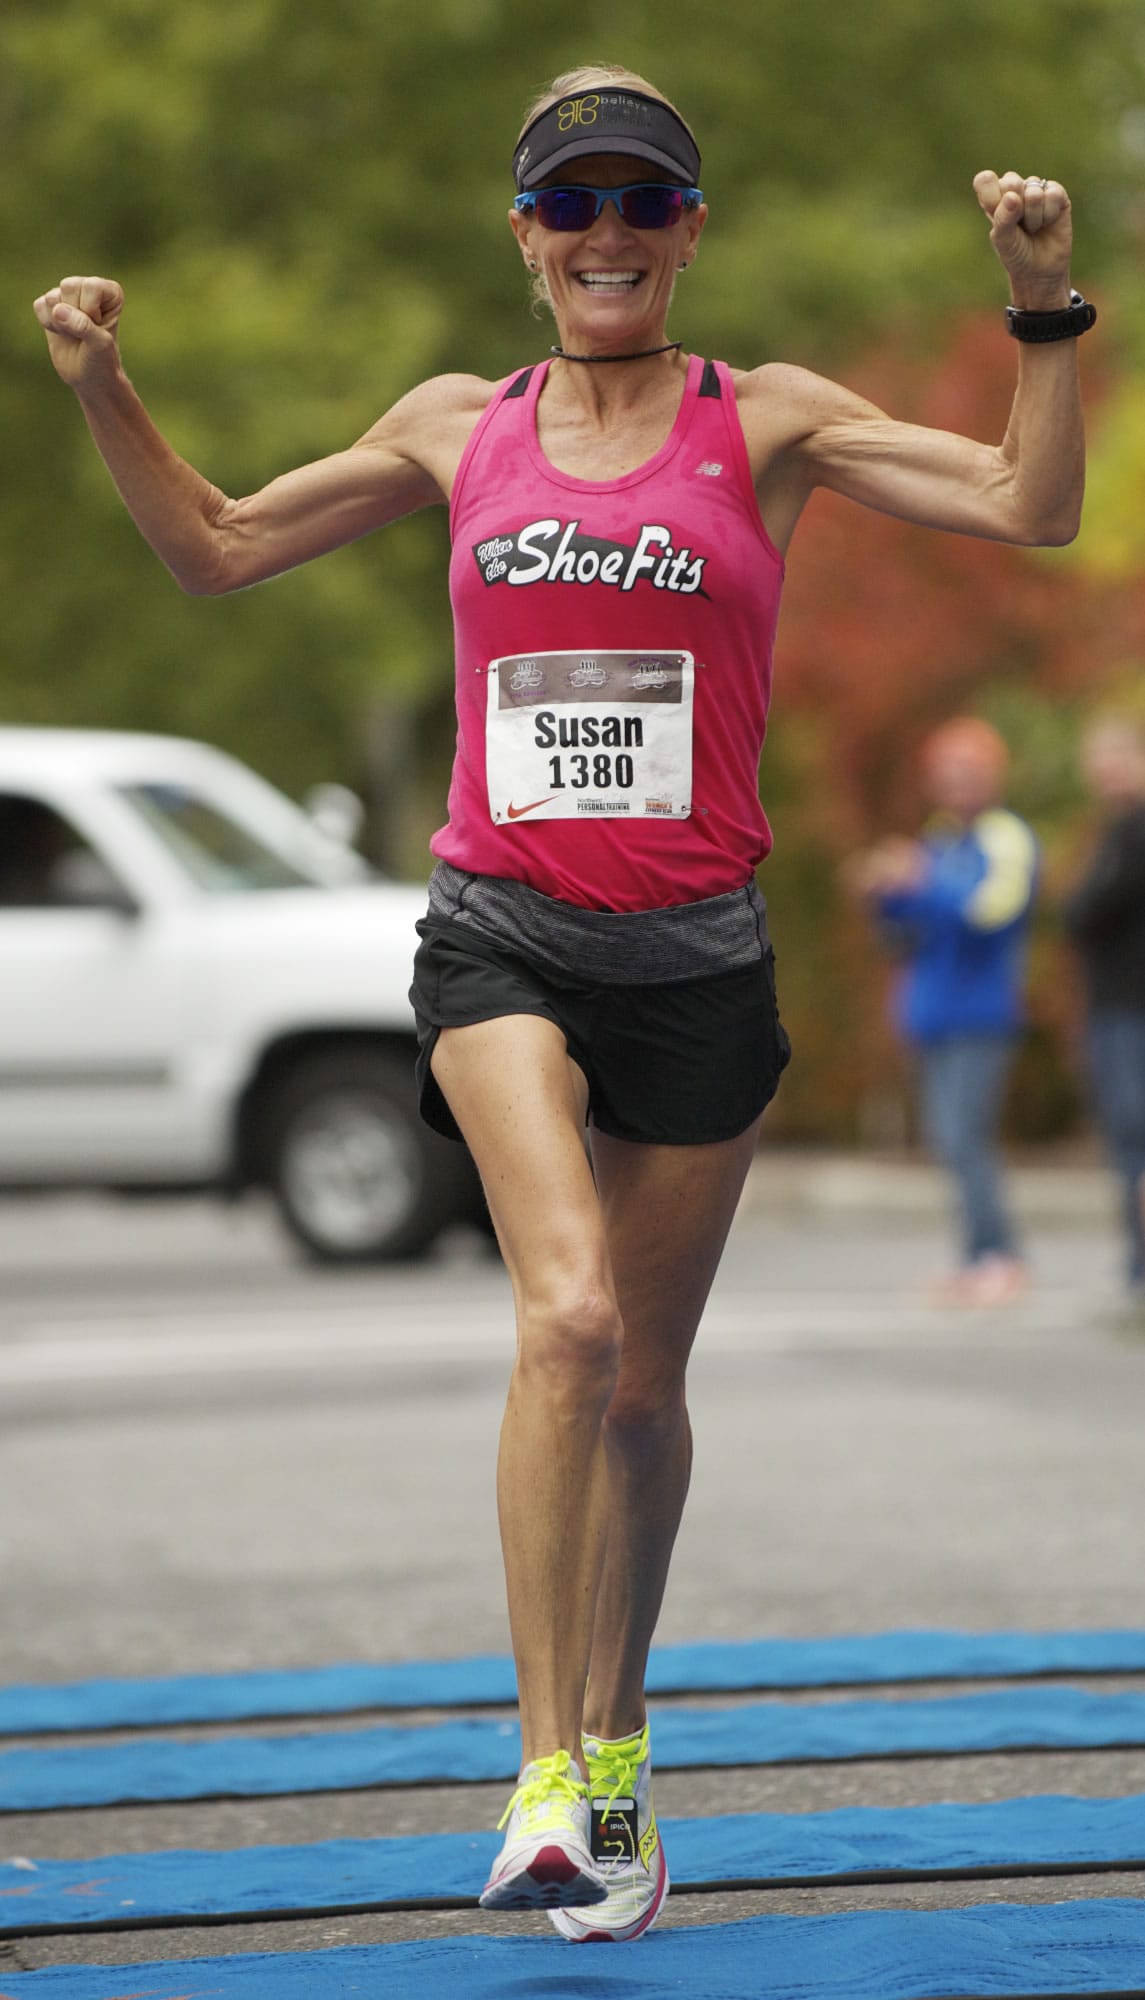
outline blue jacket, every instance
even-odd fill
[[[982,813],[963,831],[938,823],[924,836],[930,867],[917,888],[879,897],[880,914],[908,960],[896,992],[896,1014],[900,1030],[909,1040],[926,1044],[961,1034],[1013,1032],[1021,1025],[1026,933],[1037,881],[1038,849],[1033,831],[1012,812],[999,808]]]

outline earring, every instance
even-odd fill
[[[687,270],[689,267],[688,261],[680,263],[677,267],[677,271],[681,273]]]
[[[531,258],[528,262],[528,268],[535,273],[539,267],[537,260]]]

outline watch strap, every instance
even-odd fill
[[[1068,307],[1047,311],[1035,311],[1011,306],[1006,308],[1007,329],[1012,336],[1024,342],[1043,344],[1080,336],[1095,324],[1098,310],[1076,290],[1071,290]]]

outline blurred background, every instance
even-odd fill
[[[128,292],[122,339],[129,372],[174,446],[231,494],[351,441],[416,380],[455,368],[496,378],[547,350],[506,227],[511,146],[526,102],[556,71],[583,60],[632,64],[675,98],[700,135],[711,217],[698,270],[679,290],[673,329],[688,347],[744,367],[780,357],[832,374],[904,417],[999,438],[1012,392],[1015,356],[1001,317],[1006,294],[970,185],[980,166],[1055,175],[1071,188],[1076,214],[1075,281],[1102,313],[1082,358],[1093,440],[1084,532],[1070,550],[1030,553],[915,531],[819,495],[797,536],[780,634],[775,709],[760,780],[777,845],[762,874],[778,949],[781,1001],[799,1055],[768,1121],[773,1139],[896,1147],[913,1136],[902,1058],[884,1019],[885,970],[869,927],[837,884],[840,861],[858,845],[919,824],[917,743],[944,715],[972,709],[1000,727],[1015,754],[1010,800],[1044,842],[1045,879],[1032,956],[1031,1024],[1009,1104],[1012,1140],[1069,1145],[1087,1126],[1076,1048],[1079,995],[1054,903],[1078,867],[1092,818],[1075,764],[1079,726],[1099,704],[1136,705],[1145,645],[1145,287],[1145,21],[1138,0],[893,0],[862,10],[844,0],[731,0],[710,16],[681,0],[592,0],[545,17],[523,0],[328,0],[181,0],[9,0],[0,27],[0,121],[7,170],[0,185],[0,419],[6,474],[0,494],[0,722],[164,730],[222,745],[296,797],[321,780],[344,782],[367,801],[363,850],[391,872],[421,881],[444,801],[454,731],[444,516],[420,516],[272,586],[215,603],[183,598],[124,516],[70,398],[52,376],[30,308],[33,296],[73,270],[113,273]]]

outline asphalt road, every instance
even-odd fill
[[[491,1476],[512,1336],[505,1278],[476,1236],[458,1232],[423,1268],[332,1275],[298,1264],[260,1209],[54,1200],[0,1202],[0,1681],[49,1681],[507,1650]],[[1026,1300],[1002,1312],[965,1314],[928,1305],[925,1280],[943,1264],[945,1224],[926,1204],[817,1214],[758,1185],[734,1232],[693,1365],[696,1474],[661,1626],[662,1640],[876,1631],[905,1626],[1025,1629],[1145,1625],[1143,1397],[1145,1337],[1117,1323],[1116,1242],[1101,1202],[1063,1203],[1028,1231],[1037,1283]],[[48,1857],[490,1826],[505,1788],[466,1787],[11,1816],[0,1822],[1,1853]],[[981,1799],[1053,1790],[1111,1794],[1145,1789],[1145,1751],[941,1759],[663,1775],[656,1789],[662,1815]],[[469,1911],[24,1940],[0,1949],[0,1969],[308,1947],[474,1929]],[[667,1919],[695,1923],[772,1910],[896,1907],[1141,1893],[1141,1875],[1008,1881],[672,1897]]]

